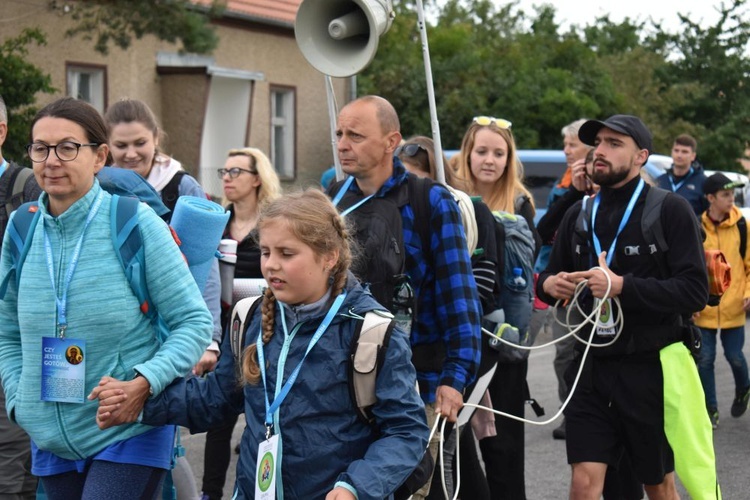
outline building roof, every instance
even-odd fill
[[[280,23],[293,25],[297,11],[303,0],[226,0],[226,14],[233,14],[261,21],[266,20],[276,23]],[[193,0],[196,4],[211,5],[211,0]]]

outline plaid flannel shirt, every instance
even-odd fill
[[[422,244],[419,232],[415,230],[414,212],[409,204],[402,207],[401,212],[406,254],[406,272],[409,276],[417,299],[417,317],[412,326],[410,338],[412,346],[443,342],[447,353],[442,372],[417,372],[422,400],[427,403],[434,403],[437,387],[441,385],[450,386],[461,392],[474,381],[479,366],[481,350],[481,309],[459,208],[447,189],[434,186],[430,191],[431,218],[431,247],[427,255],[433,259],[428,263]],[[398,185],[407,182],[407,172],[399,159],[394,157],[394,172],[375,195],[382,196]],[[356,183],[352,183],[350,189],[360,191]]]

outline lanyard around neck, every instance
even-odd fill
[[[44,236],[45,252],[47,265],[52,287],[57,305],[57,328],[60,338],[64,338],[67,325],[67,295],[70,284],[79,259],[83,241],[88,227],[91,222],[98,212],[103,199],[103,193],[101,190],[89,211],[84,226],[78,241],[73,251],[67,273],[64,278],[62,293],[61,297],[57,290],[54,269],[54,261],[52,253],[52,247],[43,223],[42,230]]]
[[[349,176],[344,183],[332,201],[334,206],[338,206],[338,204],[348,190],[354,180],[353,176]],[[369,195],[352,206],[346,209],[341,212],[341,216],[345,216],[352,212],[365,203],[375,195]]]
[[[694,171],[692,167],[690,167],[689,171],[685,176],[682,181],[675,185],[673,175],[672,176],[668,176],[672,189],[673,192],[677,192],[677,190],[681,188],[688,178],[692,175]]]
[[[606,263],[610,267],[614,253],[617,240],[620,234],[626,225],[632,213],[635,204],[645,184],[644,180],[641,178],[626,208],[616,234],[610,246],[606,256]],[[595,232],[595,222],[600,202],[601,192],[594,198],[592,209],[591,232],[594,245],[597,256],[602,253],[601,244]]]
[[[307,356],[325,332],[340,308],[346,296],[346,291],[343,291],[335,300],[328,312],[314,334],[309,343],[304,355],[291,374],[271,405],[269,402],[266,379],[264,354],[262,336],[262,325],[256,342],[256,346],[259,366],[264,387],[264,392],[266,412],[265,419],[266,426],[268,431],[267,436],[270,435],[270,430],[273,424],[273,415],[278,409],[288,394],[296,379]],[[286,323],[284,317],[283,305],[279,303],[282,308],[281,314],[283,327],[286,335]]]

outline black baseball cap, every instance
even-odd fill
[[[714,194],[719,191],[724,190],[731,190],[739,187],[743,187],[745,184],[739,181],[733,181],[725,175],[721,173],[716,173],[706,178],[703,185],[703,194]]]
[[[608,128],[631,137],[640,149],[646,149],[650,155],[652,152],[652,134],[642,121],[638,117],[630,115],[614,115],[603,121],[595,120],[590,120],[584,123],[580,128],[578,134],[580,140],[587,145],[594,146],[597,133],[604,127]]]

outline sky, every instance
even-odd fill
[[[555,6],[557,22],[564,27],[571,25],[584,26],[598,17],[608,14],[613,22],[620,22],[626,17],[643,21],[648,21],[649,17],[664,22],[663,26],[667,31],[674,32],[678,30],[680,25],[675,6],[679,7],[679,12],[690,17],[691,21],[698,22],[705,26],[713,25],[719,18],[717,10],[721,4],[721,0],[683,0],[679,1],[645,0],[594,1],[590,0],[520,0],[519,6],[527,15],[533,15],[536,11],[535,6],[546,3]],[[726,5],[731,4],[730,0],[726,0]]]

